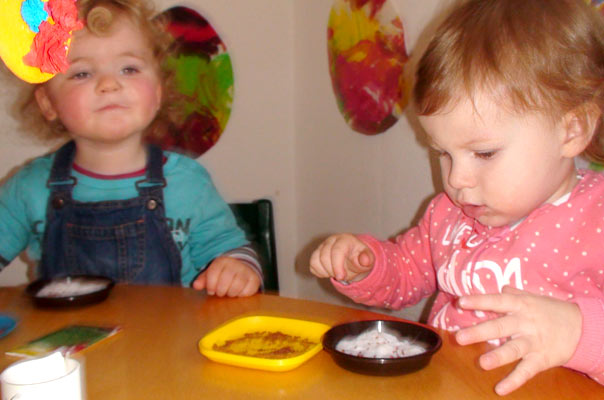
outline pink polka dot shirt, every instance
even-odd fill
[[[508,285],[534,293],[576,303],[583,314],[582,336],[574,355],[566,366],[585,373],[604,385],[604,299],[604,175],[582,169],[580,181],[571,193],[554,203],[541,206],[516,225],[497,228],[489,228],[468,217],[443,194],[436,195],[419,224],[391,241],[380,241],[369,235],[359,236],[372,250],[376,258],[375,267],[365,279],[345,285],[332,279],[335,288],[358,303],[395,309],[414,304],[438,290],[429,318],[429,323],[438,328],[453,331],[495,317],[493,313],[468,311],[456,307],[456,298],[469,294],[500,293],[503,286]]]

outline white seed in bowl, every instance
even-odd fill
[[[393,358],[408,357],[426,352],[425,346],[410,339],[404,338],[400,340],[395,336],[391,334],[373,329],[364,332],[357,336],[344,338],[337,343],[335,350],[351,355],[369,358]]]
[[[99,280],[91,280],[76,278],[70,279],[69,278],[62,280],[52,281],[46,285],[36,293],[35,297],[58,298],[84,295],[102,290],[107,287],[107,282]]]

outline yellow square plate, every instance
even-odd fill
[[[204,336],[199,342],[199,349],[202,354],[211,360],[222,363],[237,366],[272,371],[286,371],[296,368],[322,350],[322,336],[331,327],[325,324],[310,321],[279,317],[255,315],[237,318],[226,322]],[[281,332],[289,335],[301,337],[317,343],[304,353],[297,356],[286,358],[271,359],[233,354],[214,350],[214,344],[221,345],[230,340],[239,338],[249,333],[262,331]]]

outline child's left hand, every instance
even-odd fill
[[[225,256],[223,257],[218,257],[210,264],[208,268],[197,277],[192,284],[192,288],[203,291],[204,287],[209,295],[215,295],[221,297],[225,296],[232,297],[243,297],[255,294],[258,290],[261,283],[259,275],[249,266],[243,262],[235,258]]]
[[[492,294],[465,296],[459,299],[459,306],[468,310],[494,311],[503,316],[457,331],[456,338],[459,344],[464,345],[496,339],[508,339],[502,345],[482,355],[479,360],[480,366],[487,371],[515,361],[520,360],[512,372],[495,386],[495,391],[500,395],[505,395],[518,388],[538,373],[547,369],[565,364],[572,357],[578,344],[582,330],[582,315],[577,305],[547,296],[535,295],[506,285],[500,294]]]

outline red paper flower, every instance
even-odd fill
[[[64,72],[68,69],[69,65],[67,58],[67,43],[71,37],[72,31],[80,29],[83,27],[82,21],[78,20],[78,15],[74,0],[49,0],[47,4],[48,11],[54,22],[54,25],[44,20],[39,26],[39,32],[35,35],[29,52],[23,59],[24,63],[31,66],[39,68],[42,72],[53,74],[60,72]]]

